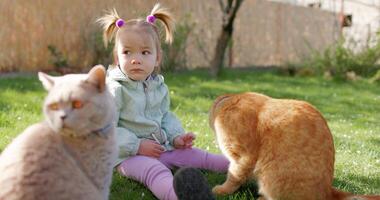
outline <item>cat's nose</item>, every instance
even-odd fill
[[[63,115],[61,116],[60,117],[62,121],[67,117],[66,115]]]

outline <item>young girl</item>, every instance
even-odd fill
[[[98,20],[104,28],[105,44],[115,36],[114,59],[115,65],[110,67],[108,71],[107,84],[114,97],[117,107],[117,138],[119,149],[118,171],[122,174],[146,185],[158,199],[177,199],[173,187],[173,176],[170,169],[174,167],[182,167],[186,166],[206,169],[221,172],[226,172],[229,164],[228,160],[222,155],[215,155],[196,148],[192,148],[195,137],[194,133],[185,133],[180,122],[173,113],[169,111],[170,104],[168,88],[164,82],[164,78],[156,73],[162,59],[162,52],[156,20],[161,21],[165,28],[167,43],[172,41],[174,22],[171,14],[165,9],[156,4],[147,19],[134,19],[125,21],[120,18],[115,10]]]

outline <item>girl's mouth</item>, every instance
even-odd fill
[[[130,72],[136,73],[143,72],[143,70],[141,69],[133,69],[129,71],[132,71]]]

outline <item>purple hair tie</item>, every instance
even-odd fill
[[[117,24],[115,25],[119,28],[121,28],[124,24],[125,23],[123,19],[118,19],[115,24]]]
[[[153,24],[155,22],[156,18],[154,15],[148,15],[146,19],[146,21]]]

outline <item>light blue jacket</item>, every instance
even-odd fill
[[[173,139],[177,136],[185,132],[179,120],[173,113],[169,111],[170,103],[168,87],[164,82],[163,76],[159,75],[151,76],[148,80],[142,81],[133,81],[123,74],[118,67],[110,66],[107,72],[107,86],[113,97],[117,107],[116,118],[116,136],[119,149],[119,157],[115,166],[130,156],[136,155],[142,139],[150,139],[158,141],[166,150],[173,150]]]

